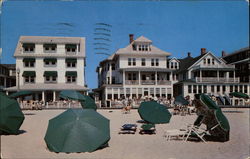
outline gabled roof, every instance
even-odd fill
[[[138,42],[147,42],[151,43],[152,41],[147,38],[143,36],[141,36],[135,40],[133,41]]]
[[[169,60],[169,61],[176,60],[178,62],[180,62],[180,60],[174,57],[170,59]]]

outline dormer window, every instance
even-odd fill
[[[213,58],[212,60],[212,64],[214,65],[215,64],[215,60]]]
[[[148,51],[148,45],[138,45],[138,50],[141,51]]]
[[[34,53],[35,48],[35,44],[33,43],[23,43],[23,52],[26,53]]]
[[[44,49],[44,52],[47,53],[55,53],[56,51],[56,49],[57,45],[55,44],[45,44],[43,45]]]

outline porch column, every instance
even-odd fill
[[[139,70],[139,75],[138,79],[139,81],[139,85],[141,85],[141,72]]]
[[[8,78],[4,77],[4,87],[8,87],[7,84],[7,79]]]
[[[172,72],[170,72],[169,77],[169,81],[172,81]]]
[[[110,79],[109,84],[112,84],[112,66],[110,62],[109,67],[109,75]]]
[[[219,82],[219,71],[217,69],[217,82]]]
[[[105,101],[107,101],[108,97],[107,87],[106,89],[105,87]]]
[[[42,100],[45,104],[45,93],[46,92],[42,91]]]
[[[114,100],[114,92],[113,89],[115,88],[111,88],[111,99]]]
[[[235,82],[235,71],[233,71],[233,82]]]
[[[56,100],[56,91],[53,91],[53,102],[57,101]]]
[[[200,82],[202,82],[202,71],[200,69]]]
[[[125,84],[125,70],[123,70],[123,87]]]
[[[155,73],[155,85],[158,85],[157,80],[157,70]]]

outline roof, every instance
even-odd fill
[[[179,66],[179,70],[177,70],[177,74],[178,73],[185,71],[191,66],[205,55],[208,53],[204,53],[206,54],[203,54],[194,58],[189,56],[183,59],[179,59],[180,63],[179,64],[180,68]]]
[[[132,67],[130,68],[120,68],[120,70],[131,71],[136,71],[151,72],[156,72],[154,71],[163,72],[170,72],[173,70],[165,68],[161,68],[147,67]]]
[[[152,43],[152,41],[147,38],[143,36],[141,36],[135,40],[133,41],[138,42],[145,42]]]
[[[61,83],[55,84],[47,84],[38,83],[34,84],[28,84],[22,85],[20,86],[20,90],[38,91],[49,90],[58,90],[56,91],[65,90],[79,90],[77,91],[87,90],[87,88],[86,87],[74,84],[65,84]],[[15,91],[17,90],[17,86],[12,87],[6,88],[4,89],[7,91]]]
[[[15,69],[16,68],[16,64],[0,64],[2,66],[8,69]]]
[[[223,58],[230,56],[232,56],[236,54],[241,52],[248,51],[250,50],[250,49],[249,45],[248,47],[242,48],[233,52],[222,57]]]
[[[78,55],[73,55],[71,56],[80,57],[85,57],[85,38],[83,37],[61,37],[43,36],[20,36],[14,55],[14,57],[21,56],[33,56],[37,57],[40,56],[44,56],[44,54],[36,53],[37,54],[32,54],[28,53],[26,54],[22,53],[22,44],[25,43],[45,44],[80,44],[80,53],[79,51]],[[51,56],[62,56],[62,54],[54,54]],[[48,56],[47,54],[46,56]]]

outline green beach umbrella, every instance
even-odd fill
[[[73,152],[92,152],[103,146],[107,144],[110,139],[110,129],[109,120],[103,116],[92,109],[69,109],[50,120],[48,126],[46,134],[44,139],[46,143],[49,150],[55,152],[64,152],[68,153]]]
[[[85,99],[84,95],[83,95],[77,91],[71,90],[64,90],[60,92],[59,97],[66,99],[75,100],[85,100]]]
[[[229,93],[229,95],[240,98],[244,98],[248,99],[249,97],[247,94],[239,92],[231,92],[233,93]]]
[[[184,97],[180,95],[181,96],[177,96],[175,99],[174,104],[179,105],[188,105],[189,103]]]
[[[148,102],[143,102],[141,103],[139,109],[138,107],[138,112],[141,118],[146,121],[153,124],[169,123],[170,119],[172,115],[171,114],[168,110],[166,106],[160,104],[154,101],[150,101]]]
[[[200,97],[200,101],[206,106],[210,109],[219,109],[219,108],[215,102],[207,95],[203,94],[199,94],[201,95],[198,97]]]
[[[228,120],[222,112],[221,109],[217,109],[219,110],[215,110],[215,113],[214,111],[216,119],[220,126],[224,131],[229,131],[230,130],[230,126]]]
[[[84,101],[81,101],[81,106],[85,109],[92,109],[96,110],[97,108],[97,107],[94,100],[89,96],[85,96],[84,95],[85,99]]]
[[[4,94],[0,92],[0,134],[4,133],[11,134],[18,134],[19,129],[21,126],[24,120],[24,115],[21,110],[17,101],[15,100],[10,98]]]
[[[15,93],[14,93],[8,96],[12,98],[17,98],[23,96],[31,95],[33,92],[29,91],[20,91]]]
[[[140,127],[144,130],[152,130],[150,129],[155,127],[155,124],[147,123],[145,124],[144,124]]]

